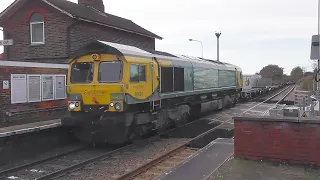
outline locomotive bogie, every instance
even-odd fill
[[[62,125],[71,127],[76,137],[83,142],[90,143],[122,144],[133,141],[154,132],[161,132],[173,127],[177,127],[185,124],[191,121],[202,113],[204,113],[231,107],[235,100],[231,98],[233,97],[228,95],[221,98],[192,105],[182,105],[171,107],[163,108],[153,112],[138,112],[134,113],[130,112],[124,112],[120,113],[116,112],[108,112],[104,113],[94,112],[75,112],[71,113],[71,117],[66,118],[62,120]]]
[[[61,125],[70,127],[76,137],[81,141],[87,143],[101,143],[118,144],[122,144],[128,142],[129,134],[129,129],[133,121],[133,113],[123,113],[116,112],[118,113],[110,112],[105,113],[83,112],[79,112],[75,113],[71,113],[70,117],[64,118]]]

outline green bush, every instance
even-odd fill
[[[314,81],[314,77],[313,75],[310,75],[306,76],[302,78],[301,77],[300,86],[301,89],[306,91],[314,89],[313,88],[313,83],[315,83]]]

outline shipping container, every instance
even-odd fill
[[[272,78],[262,78],[258,80],[257,87],[263,88],[272,86]]]
[[[244,79],[243,85],[243,89],[246,90],[256,88],[258,84],[258,81],[262,78],[261,75],[243,75],[243,81]]]

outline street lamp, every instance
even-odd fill
[[[219,39],[221,35],[221,32],[217,33],[216,31],[215,34],[217,38],[217,61],[219,61]],[[319,0],[319,1],[320,1],[320,0]]]
[[[201,44],[202,58],[203,58],[203,43],[201,41],[193,39],[189,39],[189,41],[193,41],[198,42]]]

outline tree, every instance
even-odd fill
[[[317,85],[313,83],[315,83],[314,81],[314,77],[313,75],[309,75],[304,77],[301,79],[300,85],[301,89],[306,91],[311,90],[313,90],[313,87]]]
[[[312,72],[305,72],[303,75],[303,77],[308,76],[312,75],[310,76],[312,76],[316,73]]]
[[[282,79],[283,82],[286,82],[291,80],[291,77],[285,74],[283,74],[281,79]]]
[[[313,62],[311,66],[312,66],[313,72],[317,72],[318,67],[317,63]]]
[[[263,67],[259,74],[263,77],[261,78],[272,78],[273,81],[277,83],[281,83],[281,82],[283,78],[283,68],[278,66],[279,65],[275,65],[271,64],[272,65],[268,65],[264,67]]]
[[[303,77],[304,73],[303,69],[299,66],[298,66],[294,68],[293,68],[290,74],[290,75],[292,79],[292,80],[297,81],[301,79]]]

